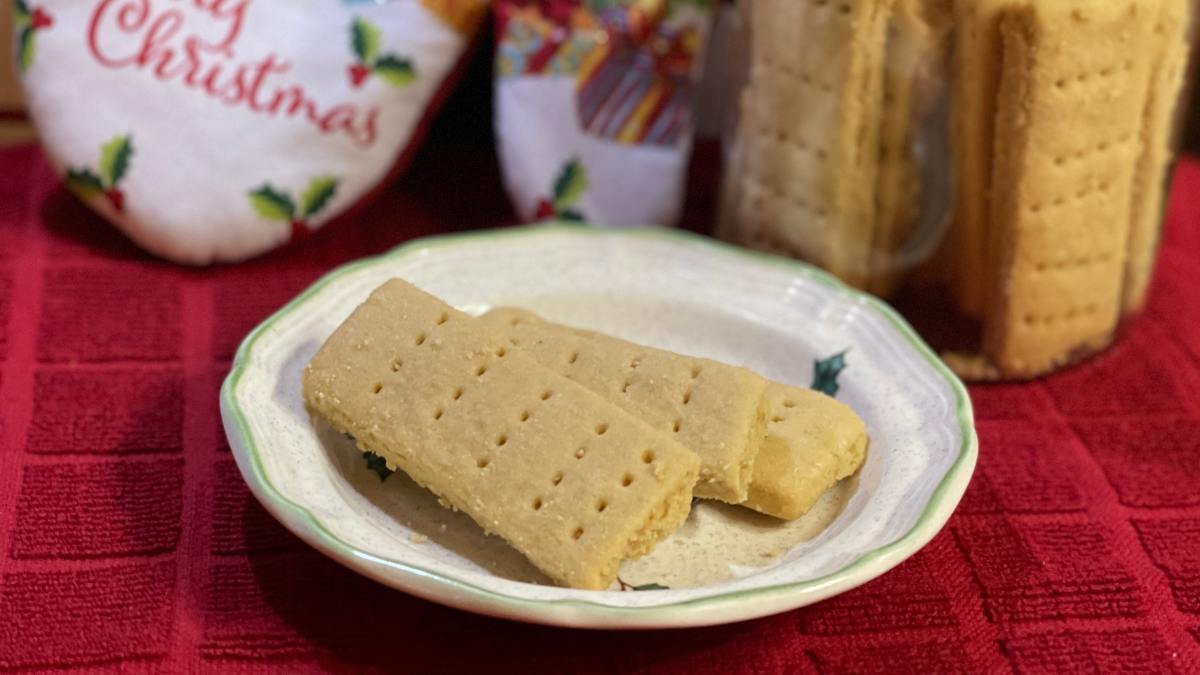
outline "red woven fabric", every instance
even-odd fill
[[[539,672],[984,672],[1200,672],[1200,226],[1200,162],[1184,161],[1177,172],[1162,260],[1147,312],[1112,351],[1078,368],[1033,384],[973,387],[982,445],[978,471],[957,514],[927,548],[893,572],[856,590],[810,608],[740,624],[688,631],[609,634],[522,625],[473,616],[420,601],[360,578],[304,546],[270,519],[243,487],[220,430],[215,396],[237,343],[254,324],[333,265],[427,234],[510,221],[491,152],[435,136],[436,151],[422,152],[409,175],[363,213],[360,222],[248,264],[196,271],[147,258],[62,191],[46,162],[30,147],[0,153],[0,669],[97,667],[160,672],[235,672],[360,670],[461,671],[535,665]],[[702,222],[714,176],[708,163],[689,217]]]

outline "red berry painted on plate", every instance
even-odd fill
[[[536,209],[535,216],[536,219],[543,219],[553,217],[556,213],[554,206],[550,201],[544,199],[539,201]]]
[[[122,213],[124,212],[124,195],[120,189],[113,188],[106,191],[105,196],[117,212]]]
[[[52,27],[54,22],[53,16],[40,8],[35,8],[31,18],[31,25],[34,30]]]
[[[296,219],[291,222],[291,241],[298,241],[307,237],[312,232],[302,220]]]
[[[349,67],[349,75],[351,82],[354,87],[360,87],[370,74],[371,70],[362,64],[355,64]]]

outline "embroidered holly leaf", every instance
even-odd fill
[[[831,396],[836,396],[839,386],[837,380],[838,376],[846,366],[845,358],[846,350],[824,360],[815,360],[814,365],[814,376],[811,388]]]
[[[29,20],[31,12],[25,0],[14,0],[14,12],[18,23]]]
[[[89,199],[101,194],[105,191],[100,178],[88,168],[82,169],[67,169],[66,180],[67,188],[83,199]]]
[[[563,167],[556,179],[553,187],[554,205],[557,211],[562,212],[575,203],[581,197],[588,187],[588,181],[586,169],[578,159],[574,158],[567,162]]]
[[[252,207],[259,216],[271,221],[289,223],[295,218],[295,206],[290,196],[276,190],[268,184],[264,184],[263,186],[249,193],[250,202]]]
[[[115,137],[102,146],[99,167],[100,177],[105,187],[114,187],[122,180],[127,171],[133,151],[130,135]]]
[[[380,33],[377,27],[362,18],[356,18],[352,27],[352,48],[361,63],[368,64],[373,63],[378,55],[380,44]]]
[[[33,62],[35,50],[35,31],[32,25],[27,25],[18,32],[16,57],[18,69],[22,72],[26,72]]]
[[[372,66],[372,72],[391,84],[398,87],[408,86],[415,78],[415,71],[410,60],[402,58],[392,54],[388,54],[376,60]]]
[[[556,213],[556,216],[561,220],[573,222],[584,222],[586,219],[582,213],[576,210],[570,209],[565,209]]]
[[[384,458],[374,453],[364,450],[363,455],[368,469],[375,472],[378,475],[381,482],[385,481],[394,471],[388,468]]]
[[[338,185],[338,179],[331,177],[319,177],[312,180],[301,196],[301,218],[307,218],[315,214],[325,207],[328,202],[335,195]]]

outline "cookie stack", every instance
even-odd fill
[[[748,74],[738,104],[736,128],[726,167],[718,229],[723,238],[751,247],[796,256],[822,266],[852,284],[882,294],[890,292],[897,278],[896,252],[908,238],[920,214],[921,168],[916,152],[916,133],[944,79],[938,68],[949,24],[946,12],[923,0],[755,0],[745,4],[742,16],[748,37]]]
[[[326,341],[303,373],[303,393],[308,410],[438,495],[444,505],[464,512],[486,530],[503,537],[558,584],[604,590],[614,582],[621,561],[642,555],[681,524],[689,513],[693,496],[717,499],[788,519],[804,514],[828,487],[859,469],[865,458],[867,439],[863,423],[849,408],[822,394],[767,381],[750,371],[705,359],[688,357],[546,322],[528,312],[501,309],[481,318],[470,317],[399,279],[377,288]]]
[[[1188,53],[1187,27],[1190,0],[1150,0],[1120,4],[1095,0],[955,0],[954,101],[951,136],[955,168],[954,223],[941,255],[941,273],[962,309],[982,322],[982,354],[949,359],[964,373],[979,377],[1026,377],[1038,375],[1109,344],[1121,315],[1141,308],[1155,258],[1165,183],[1170,161],[1170,133]]]
[[[983,327],[979,350],[946,359],[960,373],[973,378],[1019,378],[1040,375],[1108,345],[1120,318],[1142,306],[1155,256],[1174,114],[1188,55],[1189,0],[1151,0],[1123,3],[1088,0],[754,0],[747,4],[749,69],[727,167],[719,230],[726,239],[815,262],[852,284],[882,295],[890,292],[908,262],[900,252],[919,219],[923,194],[939,186],[922,184],[923,168],[945,160],[928,152],[919,158],[918,130],[929,116],[939,82],[948,81],[953,207],[949,230],[930,272],[948,287],[957,304]]]

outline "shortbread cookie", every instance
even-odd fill
[[[699,464],[698,458],[664,432],[655,429],[578,384],[551,372],[489,331],[483,323],[456,310],[398,278],[378,287],[327,340],[303,373],[305,404],[339,431],[353,435],[362,448],[374,452],[438,495],[445,505],[463,511],[486,530],[504,538],[556,582],[576,588],[604,589],[614,581],[620,561],[642,555],[687,518]]]
[[[971,382],[993,382],[1001,380],[1003,376],[999,369],[982,354],[976,352],[948,351],[939,355],[947,367],[958,376],[964,380]]]
[[[1138,141],[1140,152],[1133,185],[1130,226],[1122,305],[1124,312],[1137,311],[1142,307],[1153,269],[1162,219],[1165,185],[1172,154],[1170,146],[1174,115],[1189,56],[1187,31],[1190,0],[1162,0],[1162,12],[1154,30],[1155,43],[1149,92]]]
[[[999,22],[1002,11],[1019,0],[953,0],[954,38],[950,70],[953,83],[951,106],[950,140],[953,159],[953,203],[952,226],[940,253],[940,265],[950,290],[964,314],[976,318],[980,316],[984,302],[984,290],[995,268],[990,262],[987,250],[991,213],[991,190],[996,101],[1001,49]]]
[[[825,491],[860,468],[866,457],[868,438],[863,422],[849,407],[820,392],[772,382],[764,394],[769,414],[767,432],[757,456],[749,495],[744,505],[757,511],[785,519],[794,519],[806,513]]]
[[[788,520],[804,514],[824,491],[859,468],[864,460],[867,440],[864,424],[849,407],[819,392],[767,381],[751,372],[709,360],[682,356],[546,321],[528,311],[503,307],[483,317],[520,347],[587,386],[655,426],[668,426],[679,440],[705,458],[724,451],[712,447],[725,438],[738,445],[749,426],[752,466],[748,489],[741,503],[752,509]],[[674,406],[680,391],[694,391],[693,405]],[[759,419],[748,422],[749,415],[766,415],[766,425]],[[748,404],[755,397],[762,398],[758,406]],[[578,355],[574,364],[570,363],[572,354]],[[637,369],[630,368],[636,358]]]
[[[737,504],[747,497],[757,446],[764,433],[765,415],[760,405],[766,382],[754,372],[706,359],[689,357],[643,346],[603,334],[580,330],[543,321],[533,313],[504,307],[485,314],[481,321],[507,338],[509,344],[532,356],[539,364],[590,389],[659,430],[669,434],[700,457],[699,479],[693,494]]]
[[[876,207],[877,214],[871,247],[872,257],[866,289],[878,295],[888,295],[894,290],[899,273],[909,262],[897,259],[897,252],[909,236],[920,214],[921,169],[915,146],[918,127],[928,113],[940,82],[944,80],[941,54],[950,23],[947,8],[930,6],[929,0],[897,0],[888,28],[886,61],[884,65],[883,116],[880,130]]]
[[[825,49],[829,58],[846,47],[819,40],[797,41],[795,36],[804,26],[825,19],[826,23],[841,16],[830,6],[817,13],[813,2],[804,1],[756,0],[745,5],[749,26],[749,73],[740,99],[739,124],[732,153],[737,159],[724,176],[735,185],[726,191],[738,204],[727,212],[725,234],[755,247],[785,250],[821,265],[833,256],[832,200],[830,151],[837,135],[840,83],[835,75],[838,65],[820,60],[818,53]],[[782,25],[793,26],[793,37],[784,39]],[[781,221],[787,221],[788,235],[780,235]],[[815,69],[819,62],[829,70]]]
[[[997,98],[991,227],[996,276],[987,292],[983,351],[1008,377],[1034,375],[1109,343],[1119,314],[1137,143],[1147,95],[1156,24],[1162,0],[1128,4],[1050,0],[1004,10],[1001,25],[1003,56]]]
[[[886,22],[893,0],[856,0],[840,3],[817,0],[755,0],[749,7],[750,31],[749,77],[740,97],[738,127],[731,152],[731,170],[726,172],[720,231],[723,236],[755,247],[787,252],[819,264],[857,285],[865,283],[876,207],[874,195],[878,163]]]
[[[880,136],[894,111],[884,105],[883,95],[887,62],[887,29],[894,6],[894,0],[858,0],[850,5],[849,22],[850,32],[848,46],[849,60],[840,108],[844,119],[857,121],[856,128],[845,124],[832,154],[834,223],[837,230],[835,254],[830,263],[830,270],[852,285],[865,288],[873,274],[872,241],[884,215],[879,212],[875,193],[878,180]],[[845,3],[838,10],[844,12]]]

